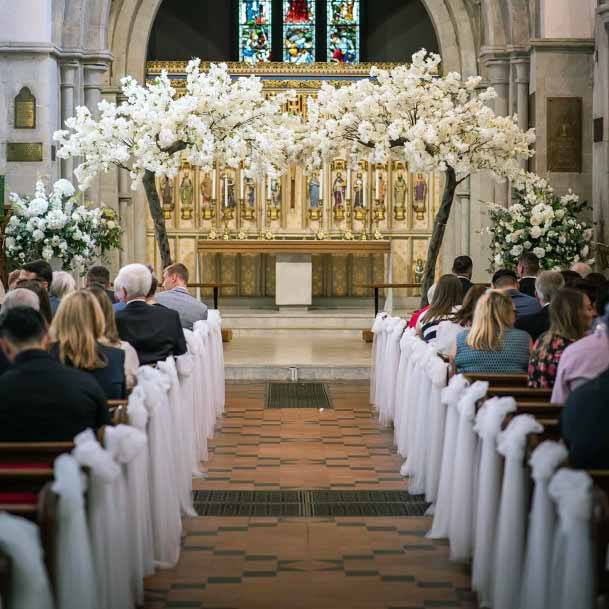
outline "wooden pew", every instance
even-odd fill
[[[534,388],[511,386],[490,385],[487,394],[488,398],[497,396],[502,397],[507,396],[514,397],[517,402],[536,403],[550,403],[552,393],[551,389]]]
[[[526,387],[528,382],[528,374],[506,373],[507,374],[498,373],[466,373],[464,375],[470,383],[477,381],[485,381],[489,382],[489,386],[497,385],[503,387]]]
[[[128,424],[128,416],[127,412],[128,404],[128,399],[123,399],[121,400],[108,400],[108,407],[111,413],[111,420],[114,425],[123,424]]]

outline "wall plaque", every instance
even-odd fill
[[[36,99],[28,87],[23,87],[15,98],[14,101],[14,127],[17,129],[32,129],[36,127]]]
[[[11,142],[7,142],[7,162],[41,162],[43,159],[43,143],[33,143],[25,142],[21,143]]]
[[[551,172],[568,172],[581,173],[582,169],[582,98],[561,97],[561,98],[547,98],[547,118],[548,146],[547,169]]]

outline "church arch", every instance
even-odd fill
[[[113,56],[112,83],[117,84],[122,77],[128,74],[140,80],[144,79],[146,58],[150,33],[159,8],[163,0],[115,0],[112,4],[109,23],[109,42]],[[446,70],[460,72],[467,76],[477,74],[477,54],[473,28],[464,0],[421,0],[427,11],[434,26]]]

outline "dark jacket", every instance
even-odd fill
[[[519,291],[529,296],[534,297],[536,296],[535,286],[536,278],[534,277],[525,277],[519,280]]]
[[[571,464],[574,468],[597,469],[609,469],[609,392],[609,369],[594,379],[577,388],[569,395],[561,415],[561,433],[569,448],[569,456]]]
[[[80,369],[96,380],[104,392],[106,399],[123,399],[126,397],[125,360],[125,352],[121,349],[99,344],[97,345],[107,363],[104,367],[91,370]],[[54,344],[51,349],[51,354],[59,361],[59,349],[57,344]],[[71,361],[66,361],[67,366],[73,367]]]
[[[11,369],[0,376],[0,441],[9,442],[70,441],[80,432],[88,428],[96,429],[111,422],[104,394],[98,383],[86,373],[62,365],[46,352],[41,350],[27,350],[18,355]]]
[[[463,288],[463,295],[464,297],[472,286],[474,284],[466,277],[462,276],[458,276]]]
[[[506,292],[512,299],[516,312],[516,317],[519,318],[528,315],[536,314],[541,310],[541,306],[537,300],[523,293],[516,289],[511,289]]]
[[[137,352],[141,365],[153,364],[172,355],[177,356],[184,354],[187,350],[186,342],[178,313],[175,311],[159,305],[154,306],[141,301],[132,301],[123,309],[116,312],[116,322],[120,338],[133,346]]]
[[[540,335],[549,330],[550,325],[549,312],[549,306],[545,306],[538,312],[530,315],[526,315],[517,319],[515,323],[516,328],[526,331],[531,337],[533,341],[536,341]]]
[[[11,363],[6,356],[1,347],[0,349],[0,375],[1,375],[5,372],[11,368]]]

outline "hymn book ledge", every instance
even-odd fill
[[[305,240],[301,239],[285,240],[217,240],[201,240],[198,245],[199,251],[206,253],[246,254],[349,254],[353,253],[382,254],[391,254],[391,242],[387,240]]]

